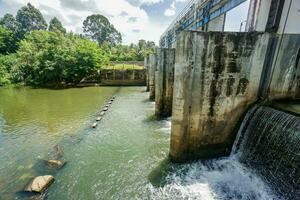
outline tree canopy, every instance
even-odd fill
[[[47,24],[43,16],[39,10],[29,3],[27,5],[23,7],[17,12],[16,19],[19,24],[19,32],[22,37],[26,32],[29,32],[35,30],[46,30],[47,28]]]
[[[93,15],[89,16],[84,20],[83,25],[83,31],[86,37],[90,38],[94,41],[98,42],[99,45],[102,45],[106,43],[113,46],[121,43],[122,41],[122,37],[121,35],[109,21],[105,16],[98,14],[97,15]]]
[[[143,61],[145,57],[152,53],[154,53],[155,47],[155,43],[151,41],[139,40],[140,41],[136,44],[124,45],[118,45],[111,48],[109,52],[110,52],[110,59],[113,61]]]
[[[1,25],[5,28],[10,30],[15,33],[17,32],[19,28],[19,24],[16,20],[12,14],[8,14],[8,13],[4,15],[3,18],[0,19],[0,25]]]
[[[49,26],[48,30],[54,32],[60,32],[65,34],[66,33],[66,29],[65,29],[60,21],[55,17],[51,19],[49,23]]]
[[[137,44],[125,45],[121,45],[122,38],[121,35],[109,21],[107,18],[101,15],[90,15],[83,23],[84,27],[84,35],[78,34],[67,33],[61,22],[55,17],[51,19],[47,32],[47,24],[41,12],[29,3],[17,12],[16,18],[10,14],[5,14],[0,20],[0,86],[5,84],[22,82],[27,85],[42,86],[46,86],[57,85],[62,83],[69,84],[76,84],[89,75],[93,74],[110,61],[141,61],[146,56],[154,51],[155,46],[154,42],[141,40]]]
[[[60,33],[44,31],[33,31],[22,40],[20,44],[20,48],[17,53],[18,61],[16,65],[16,69],[18,72],[18,79],[23,81],[29,85],[50,85],[64,82],[76,84],[80,82],[86,75],[96,71],[102,66],[107,59],[105,53],[100,49],[98,45],[86,39],[81,38],[75,35],[70,34],[66,36]]]
[[[2,54],[6,55],[15,51],[17,47],[15,46],[17,45],[15,41],[14,33],[10,30],[5,28],[1,25],[0,26],[0,54]]]

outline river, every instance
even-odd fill
[[[168,160],[168,155],[170,132],[170,119],[159,121],[153,120],[154,108],[154,103],[149,101],[144,87],[89,87],[60,90],[37,89],[23,88],[0,88],[0,200],[29,198],[26,194],[19,192],[32,177],[39,175],[51,174],[55,177],[55,181],[47,191],[47,199],[52,200],[126,199],[198,199],[203,200],[224,199],[247,199],[268,200],[274,198],[269,188],[252,172],[246,168],[232,157],[186,164],[171,164]],[[43,165],[43,161],[51,158],[58,150],[66,164],[61,170],[50,170]],[[101,109],[112,95],[116,95],[116,99],[96,129],[90,127],[98,115]]]

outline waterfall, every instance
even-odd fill
[[[249,110],[241,126],[235,143],[232,152],[232,154],[236,156],[241,163],[252,169],[261,176],[264,181],[268,183],[273,190],[283,199],[300,199],[300,117],[265,106],[255,106]]]

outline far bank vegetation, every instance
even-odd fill
[[[5,14],[0,20],[0,86],[12,84],[22,84],[34,86],[54,86],[68,84],[76,84],[86,77],[96,72],[102,68],[125,69],[131,69],[142,68],[139,66],[125,64],[129,61],[143,61],[144,57],[153,52],[155,47],[155,43],[150,41],[141,40],[136,44],[126,45],[122,45],[122,35],[109,21],[106,17],[98,14],[88,16],[83,23],[83,34],[68,33],[59,20],[55,17],[50,21],[48,25],[40,11],[29,3],[18,11],[16,16],[9,14]],[[120,63],[124,62],[124,64],[112,65],[111,60]]]

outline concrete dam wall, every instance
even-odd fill
[[[158,57],[157,65],[157,69],[155,73],[155,103],[156,101],[155,110],[155,114],[158,118],[163,117],[170,117],[172,113],[172,108],[174,77],[175,52],[175,49],[158,49],[157,57]]]
[[[146,69],[132,69],[128,70],[110,69],[101,69],[98,73],[92,76],[87,78],[83,83],[90,83],[103,85],[110,86],[145,86],[146,84]]]
[[[173,106],[172,131],[170,155],[175,161],[187,160],[197,158],[209,158],[229,154],[233,141],[234,135],[232,134],[236,124],[243,115],[248,106],[256,100],[256,98],[268,43],[268,35],[260,33],[231,33],[209,32],[183,32],[177,39],[175,69],[175,76]]]
[[[167,91],[166,85],[171,85],[173,89],[172,108],[172,122],[170,156],[173,161],[180,162],[202,158],[212,158],[230,154],[236,135],[236,131],[239,127],[239,123],[250,105],[258,101],[282,99],[299,99],[300,83],[299,79],[300,37],[296,34],[287,34],[283,35],[257,32],[238,33],[234,32],[213,32],[183,31],[176,38],[175,62],[172,62],[172,55],[168,55],[173,49],[158,49],[156,53],[148,58],[149,62],[147,73],[149,79],[150,99],[156,101],[156,116],[163,116],[164,110],[164,104],[168,104],[164,97]],[[168,69],[174,65],[174,76]],[[174,78],[173,85],[170,81]],[[170,84],[166,83],[168,79]]]

